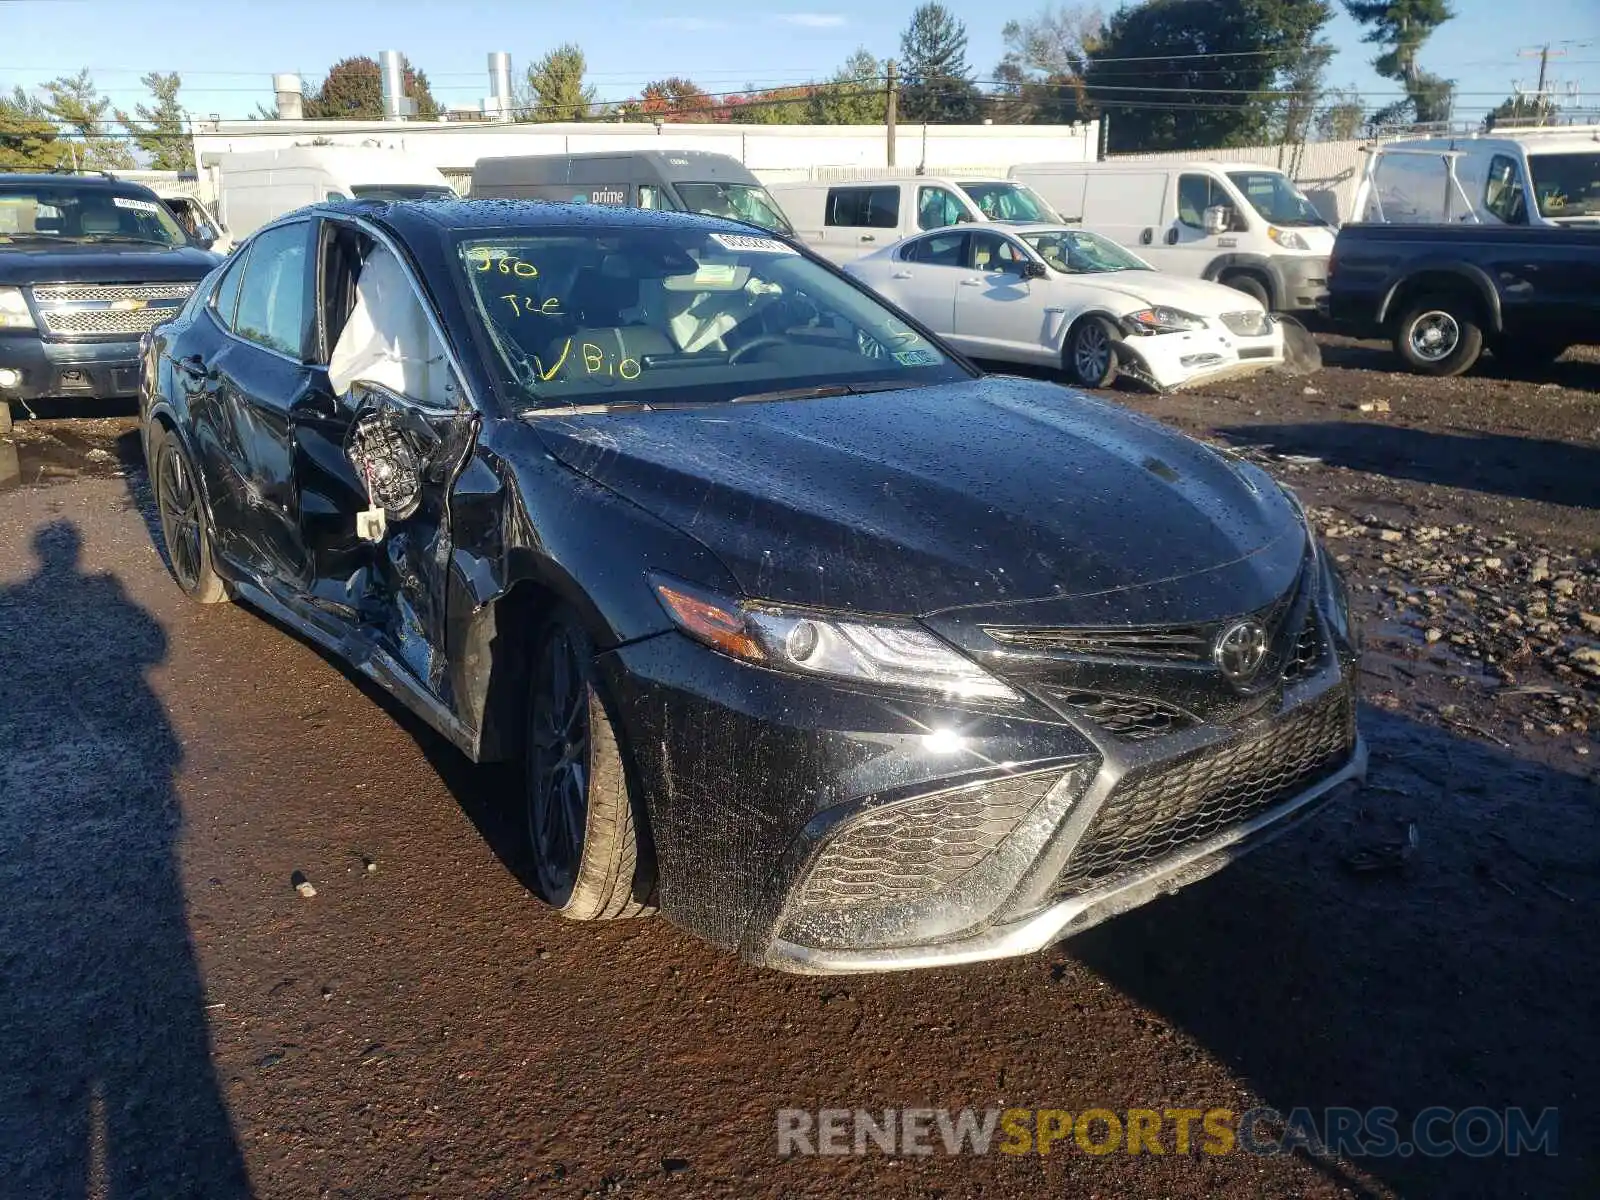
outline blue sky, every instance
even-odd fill
[[[104,91],[123,108],[143,97],[137,78],[148,69],[177,70],[184,76],[183,101],[198,116],[242,117],[270,98],[270,75],[296,69],[311,83],[338,57],[395,47],[427,72],[440,102],[475,104],[487,91],[485,57],[491,49],[511,52],[514,72],[550,46],[570,39],[584,46],[594,81],[608,100],[635,94],[647,80],[669,74],[687,75],[713,93],[825,77],[860,44],[882,57],[898,53],[898,37],[914,4],[909,0],[759,0],[680,7],[615,0],[493,2],[489,0],[217,0],[203,5],[159,0],[0,0],[0,86],[28,85],[87,66]],[[1458,116],[1474,117],[1509,94],[1514,78],[1532,83],[1538,64],[1516,52],[1548,41],[1567,54],[1552,60],[1554,78],[1582,85],[1585,106],[1600,105],[1600,0],[1455,0],[1456,18],[1435,34],[1422,55],[1425,67],[1458,80]],[[944,0],[969,27],[969,62],[986,78],[1000,54],[1003,21],[1038,11],[1041,0]],[[1370,72],[1372,52],[1341,9],[1329,32],[1340,50],[1328,72],[1331,86],[1357,86],[1374,104],[1393,97],[1395,86]]]

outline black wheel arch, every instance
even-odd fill
[[[1254,279],[1265,289],[1268,299],[1268,312],[1279,311],[1286,293],[1280,275],[1268,256],[1245,252],[1218,255],[1210,261],[1202,274],[1203,279],[1213,282],[1219,282],[1226,277],[1245,276]]]
[[[1504,328],[1500,295],[1493,282],[1483,270],[1471,264],[1449,261],[1416,264],[1387,287],[1379,304],[1376,316],[1380,327],[1386,327],[1404,313],[1409,305],[1421,297],[1431,295],[1458,296],[1471,301],[1486,333],[1499,334]]]

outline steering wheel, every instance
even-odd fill
[[[728,359],[729,365],[736,365],[742,362],[745,357],[759,350],[774,346],[785,346],[789,344],[788,339],[774,335],[760,335],[731,352]]]

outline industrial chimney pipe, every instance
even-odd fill
[[[408,107],[404,93],[402,57],[399,51],[385,50],[379,53],[383,117],[387,121],[404,121]]]

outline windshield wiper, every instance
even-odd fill
[[[876,383],[840,383],[754,393],[733,397],[728,403],[755,403],[820,398],[844,395],[855,395],[892,390],[902,390],[913,385],[897,381],[885,381]]]

